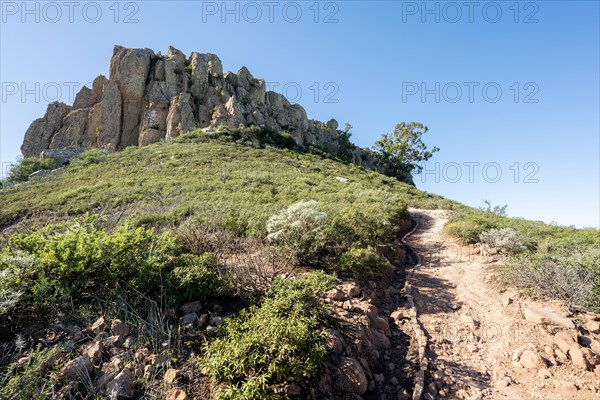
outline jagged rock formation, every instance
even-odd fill
[[[142,146],[179,136],[183,133],[198,128],[213,128],[222,125],[232,128],[254,125],[289,132],[300,147],[313,146],[333,155],[345,154],[343,158],[356,164],[383,172],[377,165],[373,151],[352,146],[338,129],[338,123],[333,119],[326,123],[309,119],[303,107],[289,102],[282,94],[266,90],[265,80],[257,79],[243,66],[237,73],[228,72],[224,73],[220,59],[214,54],[192,53],[189,58],[173,47],[169,47],[167,55],[155,54],[151,49],[132,49],[115,46],[110,64],[110,75],[108,79],[101,75],[94,80],[92,89],[85,87],[78,93],[72,106],[56,102],[49,105],[44,117],[34,121],[27,131],[21,149],[24,157],[39,156],[43,150],[72,147],[101,148],[112,152],[134,145]]]

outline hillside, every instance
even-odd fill
[[[383,396],[403,398],[420,395],[421,340],[411,317],[407,274],[415,260],[412,250],[398,240],[410,227],[409,218],[423,218],[406,208],[455,210],[445,230],[464,243],[482,243],[462,250],[505,263],[498,271],[506,280],[485,280],[494,285],[515,285],[513,270],[526,261],[532,265],[575,243],[588,261],[581,265],[598,279],[597,253],[590,252],[598,242],[598,231],[563,228],[481,212],[328,155],[300,152],[248,139],[257,132],[256,128],[241,130],[195,131],[162,143],[110,153],[92,149],[74,158],[66,168],[0,189],[2,233],[2,344],[3,398],[59,398],[77,393],[90,399],[112,390],[124,397],[179,398],[265,398],[278,394],[285,397],[342,398],[349,392],[367,399]],[[495,249],[479,239],[481,233],[504,227],[524,232],[529,249],[506,264],[506,246]],[[420,323],[428,324],[429,303],[445,299],[445,286],[417,275],[412,283]],[[435,266],[448,258],[448,243],[435,239],[418,250],[422,257],[433,253]],[[598,284],[582,299],[563,298],[576,308],[596,307]],[[461,386],[431,377],[440,392],[456,395]],[[467,391],[486,395],[486,377]],[[565,294],[523,285],[541,296]],[[583,322],[583,331],[594,349],[595,341]],[[439,353],[435,346],[427,349],[430,359]],[[436,343],[436,334],[427,327],[429,340]],[[437,362],[424,370],[433,373],[440,367]],[[555,258],[558,268],[566,267],[564,259]],[[487,296],[500,296],[492,286]],[[421,289],[435,291],[421,298]],[[494,376],[494,386],[506,382]],[[579,285],[575,275],[568,279]]]
[[[251,231],[264,222],[276,209],[300,200],[314,199],[322,202],[327,211],[343,205],[351,205],[378,213],[384,208],[399,204],[452,208],[460,205],[436,195],[426,193],[392,178],[322,155],[307,154],[274,147],[259,149],[224,135],[217,139],[211,138],[211,134],[200,131],[185,135],[166,144],[159,143],[143,148],[130,147],[123,151],[110,154],[100,151],[91,151],[73,162],[68,168],[22,185],[7,188],[0,193],[3,206],[0,212],[0,225],[5,227],[22,217],[64,216],[102,209],[108,212],[120,211],[148,219],[156,217],[156,223],[179,222],[191,215],[208,216],[237,214]]]
[[[185,134],[168,142],[130,148],[110,154],[94,149],[77,156],[66,168],[1,189],[3,297],[1,318],[5,355],[4,364],[20,358],[14,347],[15,337],[27,337],[36,342],[49,333],[47,326],[59,330],[49,342],[62,347],[76,327],[90,326],[100,314],[125,321],[133,333],[150,323],[130,318],[134,315],[149,317],[156,312],[169,314],[170,307],[189,309],[188,302],[201,301],[210,318],[237,313],[251,303],[261,304],[261,296],[280,274],[302,277],[304,271],[322,271],[342,277],[338,284],[348,284],[347,278],[389,280],[391,271],[379,259],[378,254],[386,254],[392,262],[404,263],[404,251],[396,245],[399,233],[409,228],[407,205],[450,208],[462,206],[394,179],[321,154],[310,154],[238,140],[231,136],[199,131]],[[181,360],[174,364],[187,371],[199,362],[189,351],[198,351],[216,322],[198,322],[180,310],[176,315],[188,319],[185,332],[177,332],[168,350]],[[270,218],[295,205],[305,204],[282,225],[280,234],[291,237],[276,241],[268,239],[276,231]],[[151,353],[162,349],[149,338],[136,336],[136,349],[149,347]],[[312,226],[299,236],[287,231],[294,218]],[[85,353],[93,330],[83,330],[84,339],[75,339],[80,353]],[[323,277],[317,298],[336,283]],[[165,331],[185,322],[165,316]],[[150,393],[157,382],[137,386],[136,393]],[[330,327],[332,320],[324,315],[310,324]],[[309,385],[315,374],[297,376],[298,383]],[[47,379],[60,386],[60,369]],[[10,391],[23,385],[14,375]],[[89,371],[92,380],[100,379],[103,372]],[[304,310],[312,318],[317,309],[312,305]],[[296,339],[301,343],[314,341],[304,335]],[[329,359],[320,354],[314,367]],[[375,352],[370,360],[376,365],[380,357]],[[411,379],[404,377],[407,390],[411,390]],[[41,397],[52,396],[56,386]],[[266,329],[271,320],[263,323],[259,329]],[[104,353],[112,346],[104,341]],[[341,362],[337,355],[329,362]],[[31,373],[40,374],[34,364]],[[294,324],[298,315],[285,324]],[[307,368],[303,360],[298,368]],[[309,216],[323,216],[312,221]]]
[[[168,55],[116,46],[110,64],[110,77],[98,76],[91,88],[82,88],[72,105],[51,102],[44,117],[34,121],[25,134],[21,158],[0,185],[0,399],[292,399],[372,400],[379,399],[596,398],[600,393],[600,232],[506,217],[505,206],[476,209],[416,188],[412,179],[419,162],[431,158],[438,148],[428,149],[420,139],[428,127],[416,122],[399,124],[375,144],[375,150],[358,148],[350,140],[350,125],[340,130],[337,121],[310,121],[301,105],[292,105],[280,94],[266,91],[265,80],[254,78],[246,68],[224,73],[217,55],[193,53],[188,57],[170,46]]]

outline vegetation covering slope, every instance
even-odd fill
[[[600,312],[600,231],[592,228],[580,229],[552,225],[541,222],[508,217],[494,213],[488,206],[487,210],[464,209],[454,214],[445,227],[445,232],[469,244],[481,244],[488,253],[498,254],[506,257],[507,264],[503,271],[504,284],[520,287],[534,294],[539,294],[561,299],[574,309]]]
[[[407,218],[407,207],[451,209],[455,212],[445,232],[469,244],[478,244],[487,252],[507,257],[504,281],[537,293],[563,298],[575,309],[600,310],[599,231],[559,227],[497,215],[491,210],[476,210],[419,190],[396,179],[368,171],[327,154],[294,151],[288,136],[257,136],[254,129],[239,132],[191,132],[169,142],[130,148],[111,154],[91,149],[75,159],[65,168],[26,182],[30,169],[47,166],[28,160],[17,167],[18,179],[0,189],[0,323],[2,327],[2,356],[0,364],[0,398],[50,398],[64,395],[62,368],[79,356],[60,340],[41,347],[23,344],[18,339],[51,322],[66,319],[87,327],[99,314],[122,318],[141,338],[133,349],[146,345],[154,352],[162,351],[166,342],[173,360],[180,356],[184,347],[200,353],[192,362],[222,387],[222,398],[274,398],[286,379],[303,384],[314,378],[326,356],[320,336],[328,317],[318,295],[332,286],[336,276],[370,280],[383,268],[380,255],[391,248]],[[183,340],[182,333],[172,331],[178,322],[168,310],[194,300],[231,303],[239,316],[228,318],[214,340],[205,345],[200,339]],[[85,386],[85,382],[71,389],[91,398],[104,392]],[[149,380],[136,385],[137,395],[149,396],[153,383]],[[98,381],[101,372],[95,368],[88,379]]]
[[[163,342],[178,343],[167,310],[189,301],[251,304],[245,312],[225,323],[219,337],[199,360],[211,377],[226,384],[223,396],[233,398],[259,398],[272,396],[283,378],[305,383],[317,373],[325,356],[321,336],[325,315],[318,295],[331,286],[335,275],[362,279],[375,276],[383,265],[379,255],[396,240],[402,224],[407,225],[407,206],[455,208],[458,204],[418,190],[402,182],[322,154],[307,154],[280,147],[281,143],[228,134],[216,135],[197,131],[171,141],[109,154],[94,149],[82,154],[65,168],[29,181],[5,186],[0,192],[0,222],[5,227],[1,240],[0,320],[5,352],[13,356],[4,358],[1,398],[48,398],[60,394],[61,371],[79,352],[51,351],[61,355],[51,368],[35,360],[49,358],[47,349],[26,348],[29,362],[18,368],[15,359],[24,350],[14,348],[15,338],[57,320],[70,320],[87,327],[99,315],[111,315],[127,321],[131,331],[144,332],[154,351],[161,351]],[[152,385],[147,382],[137,386],[141,396]],[[91,389],[79,384],[78,391],[93,397]],[[195,351],[202,348],[202,341],[188,343]],[[98,381],[100,372],[93,369],[90,380]],[[58,342],[55,349],[62,349],[66,344]],[[281,275],[295,279],[278,280]]]

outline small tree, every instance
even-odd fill
[[[379,140],[375,142],[373,149],[379,153],[384,166],[396,175],[402,175],[413,172],[418,173],[422,172],[422,167],[419,163],[430,159],[440,148],[434,147],[429,151],[421,138],[429,129],[422,124],[417,122],[407,123],[403,122],[396,125],[393,133],[389,133],[383,134]]]
[[[353,128],[352,125],[346,122],[344,126],[344,129],[341,131],[343,136],[347,138],[348,140],[352,135],[351,129]]]
[[[479,207],[479,210],[485,212],[494,214],[500,216],[506,217],[507,213],[508,205],[504,205],[502,206],[498,205],[492,206],[491,201],[487,200],[482,200],[486,207]]]

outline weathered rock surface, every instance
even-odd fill
[[[155,54],[151,49],[130,49],[115,45],[111,60],[109,79],[101,75],[95,79],[91,88],[83,87],[76,96],[73,107],[57,102],[49,105],[44,117],[34,121],[27,131],[21,149],[24,157],[39,156],[43,150],[70,147],[98,148],[115,151],[134,145],[143,146],[176,137],[188,131],[199,128],[215,128],[220,125],[235,128],[252,125],[288,132],[300,147],[315,147],[363,167],[385,173],[385,168],[378,166],[375,154],[370,150],[347,145],[347,141],[338,128],[338,123],[333,119],[325,123],[309,119],[303,107],[298,104],[292,104],[281,94],[266,90],[266,81],[254,77],[245,66],[236,73],[223,71],[221,60],[214,54],[192,53],[189,58],[173,47],[169,47],[167,55]],[[408,174],[403,180],[413,182]]]
[[[130,398],[134,397],[134,392],[135,378],[132,372],[128,369],[124,369],[108,384],[107,389],[108,393],[109,393],[116,398],[124,397],[125,398]]]
[[[343,358],[340,362],[338,370],[335,377],[335,387],[342,392],[351,393],[355,393],[361,395],[367,391],[367,380],[362,367],[358,361],[352,358]]]
[[[520,357],[519,362],[522,366],[528,369],[541,369],[546,367],[546,364],[542,358],[538,354],[531,350],[525,350]]]
[[[567,353],[572,345],[577,343],[577,332],[574,330],[567,331],[560,331],[556,333],[554,337],[554,341],[559,348],[562,352]]]
[[[25,134],[24,141],[21,147],[21,151],[25,157],[34,156],[39,156],[42,151],[49,148],[54,135],[59,131],[63,124],[63,120],[71,110],[71,107],[65,104],[57,102],[53,102],[48,105],[46,112],[43,118],[36,119],[29,127]]]
[[[71,148],[57,149],[47,149],[42,151],[40,155],[40,159],[53,159],[56,167],[64,166],[72,159],[84,151],[84,148],[78,147],[69,147]]]
[[[569,349],[568,353],[572,360],[574,365],[582,369],[586,369],[593,370],[596,365],[600,365],[600,357],[594,353],[590,350],[582,347],[577,344],[573,344]]]
[[[551,311],[537,308],[530,306],[523,309],[523,314],[525,319],[529,322],[544,325],[555,325],[571,329],[574,329],[575,327],[571,319],[557,315]]]
[[[93,367],[88,357],[84,355],[74,359],[70,361],[63,367],[61,371],[61,375],[70,380],[77,380],[81,376],[92,371]]]

